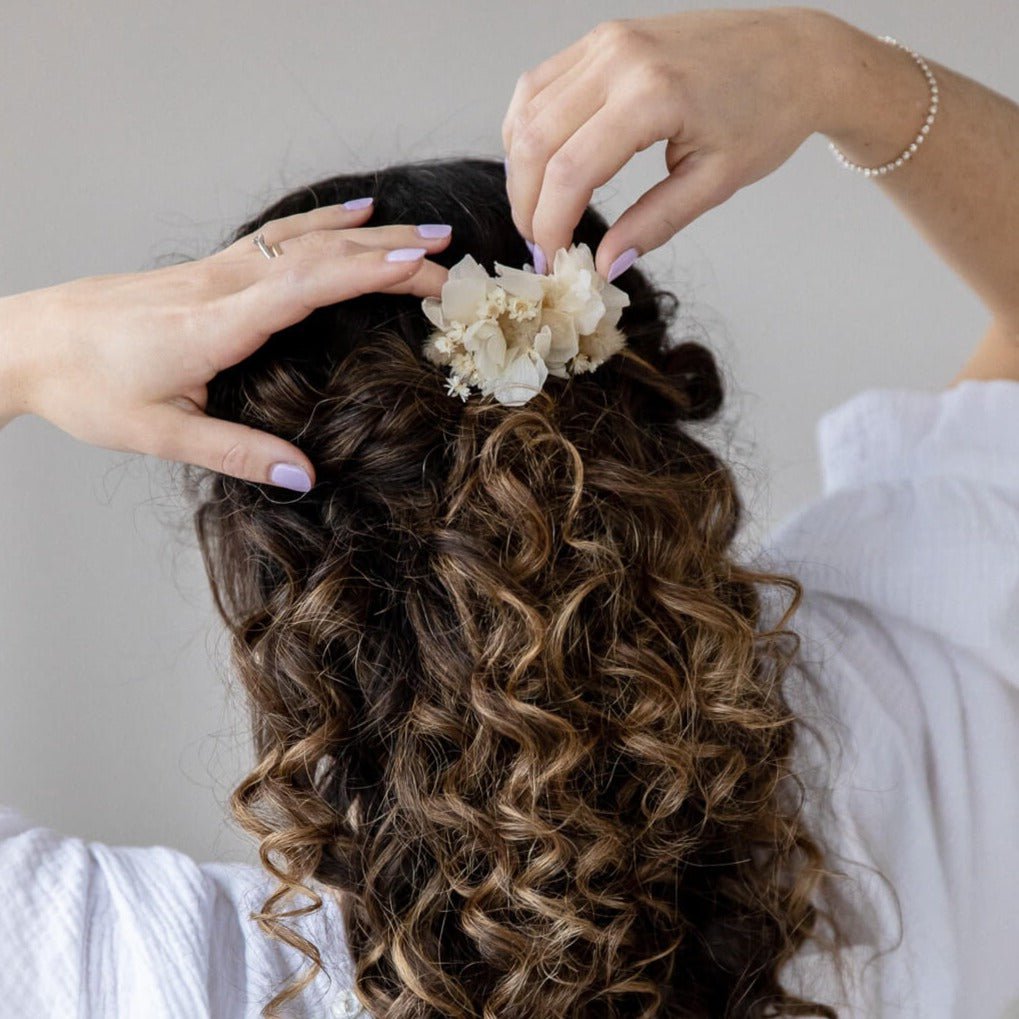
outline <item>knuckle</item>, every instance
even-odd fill
[[[542,157],[547,153],[548,140],[545,130],[533,116],[524,117],[514,136],[514,147],[525,159]]]
[[[357,246],[350,238],[342,236],[335,230],[316,230],[308,233],[301,238],[301,246],[308,256],[315,258],[325,255],[332,256],[347,256],[357,250]]]
[[[529,68],[521,73],[518,77],[515,86],[515,94],[522,97],[530,97],[536,90],[536,84],[537,76],[534,68]]]
[[[334,253],[342,257],[346,257],[354,254],[362,250],[360,245],[349,238],[334,236],[330,246],[330,253]]]
[[[282,273],[281,284],[289,292],[300,295],[306,290],[310,273],[310,265],[305,261],[294,260]]]
[[[591,34],[599,47],[611,53],[618,53],[631,50],[637,39],[638,33],[634,25],[625,19],[617,18],[604,21],[595,26]]]
[[[315,251],[319,251],[329,246],[332,232],[324,229],[312,229],[301,234],[299,239],[301,246]]]
[[[632,74],[631,83],[638,97],[646,99],[653,99],[658,98],[672,90],[676,84],[676,75],[674,69],[665,62],[655,61],[639,65]]]
[[[576,181],[580,170],[577,159],[566,150],[561,150],[549,159],[546,169],[546,178],[548,182],[557,188],[565,187]]]

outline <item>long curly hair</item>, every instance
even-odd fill
[[[259,841],[261,862],[278,884],[255,918],[267,933],[299,949],[311,963],[262,1010],[274,1016],[313,980],[331,946],[313,945],[288,922],[321,907],[324,894],[340,900],[358,998],[372,1016],[399,1019],[836,1016],[835,1009],[785,990],[779,970],[808,941],[838,943],[835,920],[816,902],[827,856],[808,825],[791,756],[797,729],[781,684],[800,642],[788,625],[802,594],[796,578],[741,566],[732,548],[743,510],[731,468],[690,427],[716,417],[724,398],[718,365],[705,345],[668,338],[677,303],[632,268],[617,281],[632,297],[621,321],[628,347],[590,375],[548,380],[542,393],[516,409],[474,395],[464,403],[445,394],[444,372],[420,356],[430,326],[414,296],[372,294],[315,311],[210,383],[208,412],[275,433],[299,444],[317,466],[318,484],[303,497],[198,469],[188,475],[201,551],[251,708],[257,763],[230,798],[237,822]],[[374,225],[438,220],[453,224],[453,241],[437,260],[449,266],[469,252],[483,264],[524,264],[529,253],[511,222],[501,162],[457,158],[334,177],[295,190],[238,228],[230,242],[279,217],[367,194],[375,196]],[[789,604],[776,626],[761,626],[762,587],[778,589]],[[596,248],[607,223],[588,209],[573,237]]]

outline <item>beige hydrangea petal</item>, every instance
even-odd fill
[[[485,299],[487,291],[487,278],[469,277],[450,278],[443,284],[441,292],[441,302],[442,314],[447,321],[454,320],[467,324],[475,321],[479,304]]]
[[[606,283],[601,292],[601,297],[606,309],[604,318],[600,324],[604,326],[615,326],[618,322],[623,309],[631,304],[629,295],[621,289],[611,284]]]
[[[552,333],[549,325],[544,325],[536,334],[533,341],[533,348],[539,357],[546,361],[549,357],[552,341]]]
[[[544,358],[552,364],[561,365],[567,362],[576,355],[579,349],[577,328],[573,317],[554,308],[545,308],[542,314],[542,325],[549,328],[551,336],[550,352]]]
[[[473,353],[476,367],[481,376],[485,378],[498,375],[504,369],[507,349],[505,338],[497,322],[487,319],[472,324],[465,333],[463,342],[466,348]]]
[[[445,324],[442,313],[442,303],[438,298],[432,297],[427,297],[422,300],[422,305],[425,315],[433,325],[441,329]]]
[[[499,276],[499,283],[507,293],[517,296],[530,303],[539,303],[544,299],[547,277],[496,263],[495,268]]]
[[[484,388],[485,392],[493,394],[498,402],[508,406],[519,406],[524,404],[540,391],[548,375],[548,369],[544,361],[535,352],[518,349],[511,354],[501,375],[489,381]]]
[[[583,245],[559,250],[556,254],[546,304],[574,318],[579,333],[588,333],[594,330],[606,311],[600,296],[601,280],[594,270],[590,250]]]
[[[484,269],[470,254],[466,254],[460,261],[450,268],[449,273],[449,279],[473,278],[490,279],[489,275]]]

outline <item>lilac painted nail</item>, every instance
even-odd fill
[[[508,176],[509,168],[509,158],[504,156],[504,171]]]
[[[421,224],[416,227],[418,235],[427,239],[438,239],[445,238],[451,235],[452,229],[451,225],[445,224],[429,223],[431,224]]]
[[[299,492],[308,492],[312,487],[310,477],[303,468],[287,463],[277,463],[270,468],[269,479],[272,484],[280,487]]]
[[[385,257],[388,262],[410,262],[422,259],[427,252],[425,248],[403,248],[390,250]]]
[[[540,245],[534,244],[532,253],[534,257],[534,269],[537,274],[546,274],[548,266],[547,258]]]
[[[346,201],[342,203],[344,208],[350,211],[357,211],[367,208],[372,205],[374,201],[372,197],[364,197]]]
[[[639,256],[639,251],[634,246],[623,251],[611,264],[607,277],[607,281],[611,282],[632,266]]]

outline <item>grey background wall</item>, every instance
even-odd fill
[[[285,190],[328,173],[438,155],[501,155],[499,124],[518,74],[606,18],[658,13],[683,6],[644,2],[516,0],[275,3],[265,0],[172,4],[99,0],[84,4],[7,0],[0,52],[0,295],[45,286],[78,276],[153,268],[175,254],[204,255],[236,224]],[[0,800],[63,832],[115,843],[165,843],[206,859],[255,859],[251,849],[225,819],[227,795],[248,761],[246,729],[196,552],[165,464],[84,446],[38,419],[25,417],[0,431]],[[981,304],[926,247],[871,181],[841,171],[816,135],[781,170],[702,218],[645,263],[684,300],[685,326],[713,345],[731,374],[731,447],[755,521],[744,532],[748,544],[818,488],[813,429],[819,415],[861,388],[877,385],[940,388],[951,378],[988,322]],[[1019,96],[1019,69],[1005,40],[1019,39],[1019,7],[1009,0],[962,5],[952,0],[853,0],[829,8],[875,34],[889,34],[1013,97]],[[596,199],[611,217],[658,177],[662,152],[645,153]]]

